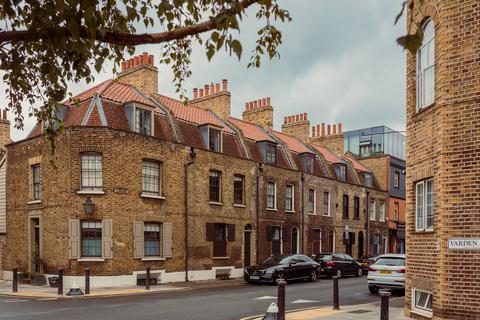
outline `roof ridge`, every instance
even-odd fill
[[[112,83],[114,81],[111,79],[109,79],[98,85],[99,87],[100,88],[96,90],[95,93],[101,96],[105,91]]]

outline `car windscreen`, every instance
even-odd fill
[[[317,256],[317,260],[325,261],[329,261],[333,260],[333,256],[330,254],[326,255]]]
[[[398,266],[405,266],[405,259],[403,258],[385,257],[382,258],[379,258],[375,263],[375,265]]]
[[[276,255],[268,258],[264,261],[263,262],[262,264],[268,265],[272,265],[287,264],[289,263],[291,256],[280,255]]]

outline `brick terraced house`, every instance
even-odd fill
[[[122,63],[122,71],[115,80],[108,80],[64,103],[58,115],[64,121],[65,131],[58,137],[56,153],[52,159],[50,147],[39,122],[26,139],[8,145],[6,244],[2,263],[3,277],[11,279],[11,269],[17,265],[23,273],[54,274],[59,267],[64,267],[66,286],[73,281],[80,282],[85,268],[91,268],[93,286],[133,285],[145,279],[145,269],[150,266],[155,282],[213,279],[217,277],[242,277],[244,268],[277,253],[304,253],[309,255],[329,251],[346,252],[356,257],[367,250],[368,232],[378,238],[389,232],[385,219],[386,194],[371,173],[369,182],[364,181],[367,168],[324,147],[302,141],[303,137],[273,130],[273,108],[268,97],[247,103],[241,120],[231,117],[230,95],[227,80],[195,90],[188,105],[158,93],[158,71],[151,56],[144,54]],[[289,121],[294,128],[301,121]],[[309,136],[308,124],[302,134]],[[301,114],[302,121],[307,120],[307,114]],[[300,115],[287,117],[300,119]]]
[[[412,33],[420,26],[423,30],[423,43],[416,54],[407,54],[407,178],[406,251],[407,256],[405,313],[416,319],[480,319],[480,161],[480,4],[478,0],[449,1],[431,0],[408,1],[408,27]]]

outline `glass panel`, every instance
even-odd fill
[[[421,182],[416,184],[416,217],[417,229],[424,229],[424,184],[425,183]]]
[[[215,202],[220,202],[220,173],[217,171],[210,171],[209,174],[209,197],[210,201]]]
[[[271,182],[268,182],[267,187],[267,208],[271,209],[275,209],[275,183]]]
[[[235,175],[234,178],[234,203],[237,204],[243,204],[244,202],[243,198],[244,192],[244,177],[240,175]]]
[[[153,224],[149,223],[144,225],[144,256],[161,256],[160,247],[160,233],[161,227],[160,229],[160,224]]]
[[[136,108],[136,121],[135,132],[147,135],[151,135],[151,111],[138,108]]]
[[[101,257],[102,253],[102,226],[101,222],[97,221],[83,221],[81,227],[81,249],[83,257]]]
[[[426,213],[427,223],[425,227],[426,229],[430,229],[433,228],[434,205],[434,197],[433,184],[433,180],[430,180],[426,182]]]
[[[81,184],[82,188],[88,189],[92,189],[101,188],[103,184],[102,177],[102,156],[99,154],[85,154],[81,156],[81,175],[82,179]]]
[[[209,128],[209,149],[216,152],[220,152],[221,150],[221,134],[220,130]]]
[[[142,188],[143,192],[158,195],[160,194],[160,164],[155,162],[144,161],[142,164]]]

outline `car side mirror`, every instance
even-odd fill
[[[290,262],[290,265],[296,265],[297,263],[297,261],[293,260]]]

